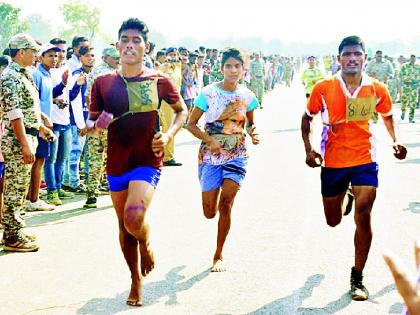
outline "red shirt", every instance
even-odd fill
[[[159,130],[159,117],[156,111],[136,113],[122,117],[109,125],[108,131],[107,175],[117,176],[121,175],[140,166],[147,166],[161,169],[163,157],[156,157],[152,151],[151,146],[151,142],[155,133]],[[115,118],[129,111],[129,100],[126,85],[120,76],[116,71],[101,76],[96,79],[92,88],[90,110],[93,112],[100,112],[104,110],[113,114]],[[157,84],[159,103],[163,99],[169,104],[173,104],[177,102],[180,96],[175,87],[168,77],[160,75]],[[146,80],[154,80],[158,71],[144,67],[144,71],[139,76],[125,79],[129,82],[140,82]]]

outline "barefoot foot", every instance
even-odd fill
[[[144,243],[140,243],[139,245],[141,258],[141,272],[143,276],[147,276],[154,268],[155,261],[154,256],[154,254],[150,247]]]
[[[137,283],[132,283],[130,293],[128,298],[126,302],[127,305],[132,306],[138,306],[136,307],[142,306],[142,299],[141,286],[141,282]]]
[[[214,259],[212,269],[211,267],[211,272],[224,272],[226,271],[226,267],[222,259]]]

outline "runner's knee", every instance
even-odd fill
[[[128,205],[126,207],[124,213],[124,226],[127,230],[130,233],[140,229],[142,226],[144,222],[144,218],[146,209],[143,202],[142,204]]]
[[[327,217],[326,219],[327,223],[329,226],[334,227],[340,224],[341,220],[341,218],[339,217],[329,218]]]

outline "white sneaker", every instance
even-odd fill
[[[48,191],[47,193],[47,189],[39,189],[39,196],[43,196],[47,195]]]
[[[44,201],[39,199],[35,202],[30,202],[28,199],[26,202],[26,210],[29,211],[50,211],[55,209],[55,206],[47,203]]]

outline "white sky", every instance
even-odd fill
[[[420,0],[352,0],[348,1],[328,0],[253,0],[172,0],[82,0],[82,3],[89,3],[102,9],[100,30],[114,37],[122,21],[129,17],[137,17],[146,22],[150,29],[161,32],[170,39],[177,39],[187,36],[193,36],[199,39],[258,36],[266,40],[276,38],[286,42],[319,42],[338,41],[348,35],[360,35],[366,42],[399,39],[409,42],[420,40],[420,28],[419,23]],[[35,13],[43,15],[50,20],[53,25],[61,25],[58,7],[62,0],[4,0],[7,2],[20,7],[24,16]],[[389,6],[389,2],[395,3]]]

